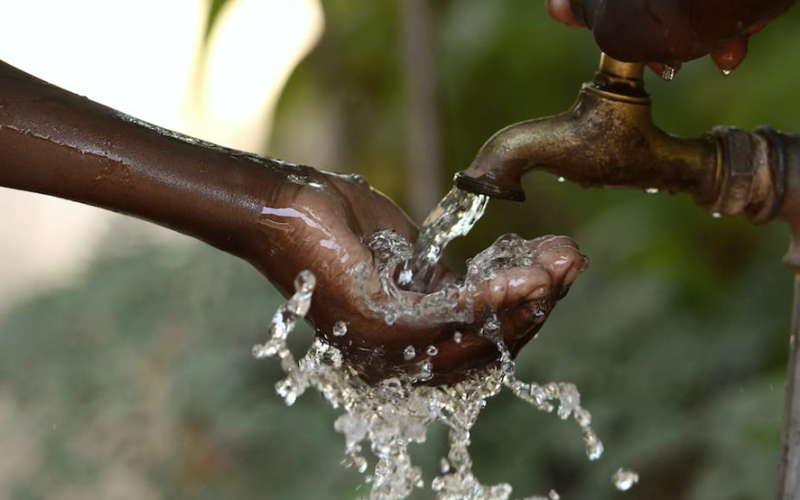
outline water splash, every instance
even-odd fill
[[[511,353],[500,339],[497,344],[501,359],[492,366],[469,373],[464,381],[450,386],[429,387],[416,384],[433,374],[429,357],[417,364],[419,372],[402,378],[390,378],[373,386],[363,383],[354,370],[345,363],[339,350],[318,336],[303,357],[296,361],[287,348],[286,339],[298,320],[308,312],[315,284],[313,273],[302,271],[295,282],[296,293],[278,309],[271,322],[267,342],[253,347],[253,355],[259,359],[277,357],[287,377],[276,385],[276,390],[289,406],[310,387],[316,389],[332,407],[343,410],[343,414],[335,420],[334,429],[345,437],[345,464],[366,475],[365,481],[371,485],[369,500],[400,500],[426,485],[421,469],[411,462],[408,444],[425,442],[428,425],[440,421],[449,428],[449,453],[442,459],[439,474],[429,483],[438,500],[509,500],[513,488],[509,484],[483,485],[472,473],[473,462],[469,453],[470,433],[488,399],[498,394],[504,386],[538,410],[556,414],[563,420],[572,418],[581,429],[589,459],[596,460],[603,452],[603,446],[591,427],[591,414],[581,406],[580,394],[574,384],[555,382],[542,385],[517,381]],[[501,327],[497,318],[489,318],[483,329],[487,337],[493,338],[493,332]],[[559,495],[552,490],[546,497],[531,497],[527,500],[559,500]],[[618,486],[631,478],[627,471],[618,471]],[[404,352],[406,358],[418,355],[410,345]],[[373,456],[374,464],[371,472],[366,450]],[[425,354],[434,355],[428,348]]]
[[[431,212],[424,222],[413,250],[413,258],[400,275],[398,281],[401,287],[414,291],[426,291],[430,284],[436,267],[446,246],[455,238],[466,235],[482,216],[488,203],[488,196],[476,194],[454,187],[439,203],[435,209]]]
[[[356,265],[355,278],[367,306],[373,311],[383,316],[386,324],[391,325],[405,318],[425,317],[445,321],[469,323],[473,322],[473,305],[470,285],[461,285],[453,283],[433,293],[426,294],[423,299],[419,301],[419,295],[402,289],[395,278],[398,268],[402,263],[407,269],[413,253],[413,246],[399,234],[392,230],[382,230],[374,233],[364,244],[373,252],[374,265],[378,272],[380,293],[375,294],[373,290],[375,284],[368,265],[364,263]]]

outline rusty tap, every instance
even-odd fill
[[[780,134],[765,126],[751,133],[728,127],[718,127],[699,139],[678,138],[661,130],[653,123],[650,98],[644,88],[642,64],[620,62],[604,54],[593,82],[584,84],[574,105],[565,112],[555,116],[527,121],[510,126],[498,132],[485,143],[468,169],[457,174],[456,185],[462,189],[504,199],[523,201],[525,196],[521,183],[522,175],[533,170],[544,170],[586,187],[620,187],[663,190],[675,193],[689,193],[697,203],[712,212],[728,215],[746,214],[753,222],[763,222],[774,217],[781,204],[783,189],[776,188],[785,182],[772,182],[785,174],[785,169],[775,159],[781,146]]]

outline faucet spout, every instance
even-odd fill
[[[583,86],[576,101],[570,109],[556,116],[522,122],[499,131],[483,146],[469,168],[456,176],[456,185],[463,189],[499,198],[522,201],[526,198],[521,183],[523,174],[535,170],[543,170],[586,187],[628,187],[690,193],[700,205],[713,201],[716,189],[719,158],[717,139],[712,136],[695,139],[681,139],[663,132],[653,124],[650,99],[643,86],[641,64],[622,63],[604,55],[594,81]]]

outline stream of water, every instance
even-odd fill
[[[480,371],[474,371],[458,384],[432,387],[417,384],[431,377],[429,360],[437,355],[436,347],[426,349],[419,373],[404,377],[389,378],[375,385],[366,385],[345,361],[339,350],[317,336],[304,357],[296,361],[286,344],[287,336],[309,309],[316,281],[311,271],[302,271],[295,282],[295,294],[279,308],[270,324],[268,342],[254,346],[253,354],[257,359],[277,357],[287,377],[276,384],[276,390],[289,406],[310,387],[317,390],[331,406],[343,411],[333,427],[345,437],[346,464],[364,475],[371,487],[370,500],[401,500],[428,483],[439,500],[508,500],[513,492],[509,484],[484,485],[472,474],[473,462],[469,453],[470,433],[488,399],[498,394],[503,386],[538,410],[555,414],[562,420],[572,419],[581,431],[589,461],[602,457],[604,446],[591,426],[591,413],[581,406],[580,393],[572,383],[554,382],[542,385],[520,381],[515,376],[515,364],[508,349],[498,334],[501,325],[496,317],[490,317],[480,333],[494,341],[500,354],[500,361]],[[420,234],[425,243],[414,247],[392,231],[377,232],[369,243],[378,265],[384,293],[399,301],[400,306],[381,311],[389,325],[405,314],[443,314],[463,320],[471,315],[470,304],[454,307],[452,293],[445,288],[420,310],[402,302],[402,288],[426,287],[447,243],[456,237],[465,235],[482,214],[486,204],[485,198],[453,189],[429,217]],[[508,234],[471,260],[464,286],[487,279],[500,270],[534,265],[535,257],[522,238]],[[438,421],[449,427],[449,452],[441,460],[440,472],[426,483],[422,469],[412,464],[408,444],[425,442],[428,425]],[[635,472],[619,468],[611,482],[621,492],[630,488],[639,480]],[[559,494],[551,490],[547,495],[530,497],[523,500],[559,500]],[[393,278],[400,264],[406,274],[401,289]],[[332,335],[342,338],[348,334],[346,325],[337,323]],[[404,359],[412,359],[418,354],[412,345],[403,350]]]
[[[428,289],[436,267],[447,245],[455,238],[465,236],[482,216],[488,203],[488,196],[471,193],[454,187],[445,196],[428,216],[421,227],[411,258],[407,260],[404,268],[397,279],[400,286],[413,291],[422,292]]]

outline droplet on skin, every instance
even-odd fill
[[[335,337],[342,337],[346,335],[348,330],[347,325],[344,321],[337,321],[334,326],[332,332]]]
[[[620,468],[612,477],[612,484],[620,491],[627,491],[634,485],[638,483],[639,477],[637,473],[626,469]]]
[[[650,194],[657,194],[659,193],[659,189],[657,188],[651,188],[653,187],[645,189],[645,193]]]
[[[438,355],[438,348],[433,345],[429,345],[426,350],[426,354],[429,356],[434,357]]]
[[[403,352],[403,356],[405,360],[409,360],[413,359],[416,355],[416,352],[414,347],[410,345],[405,348]]]
[[[722,217],[722,214],[718,212],[714,212],[713,214],[712,212],[712,217],[716,219],[718,219]]]
[[[453,341],[457,344],[461,344],[463,339],[463,333],[456,331],[453,336]]]
[[[563,183],[567,180],[563,177],[558,177],[557,180],[559,183]]]

